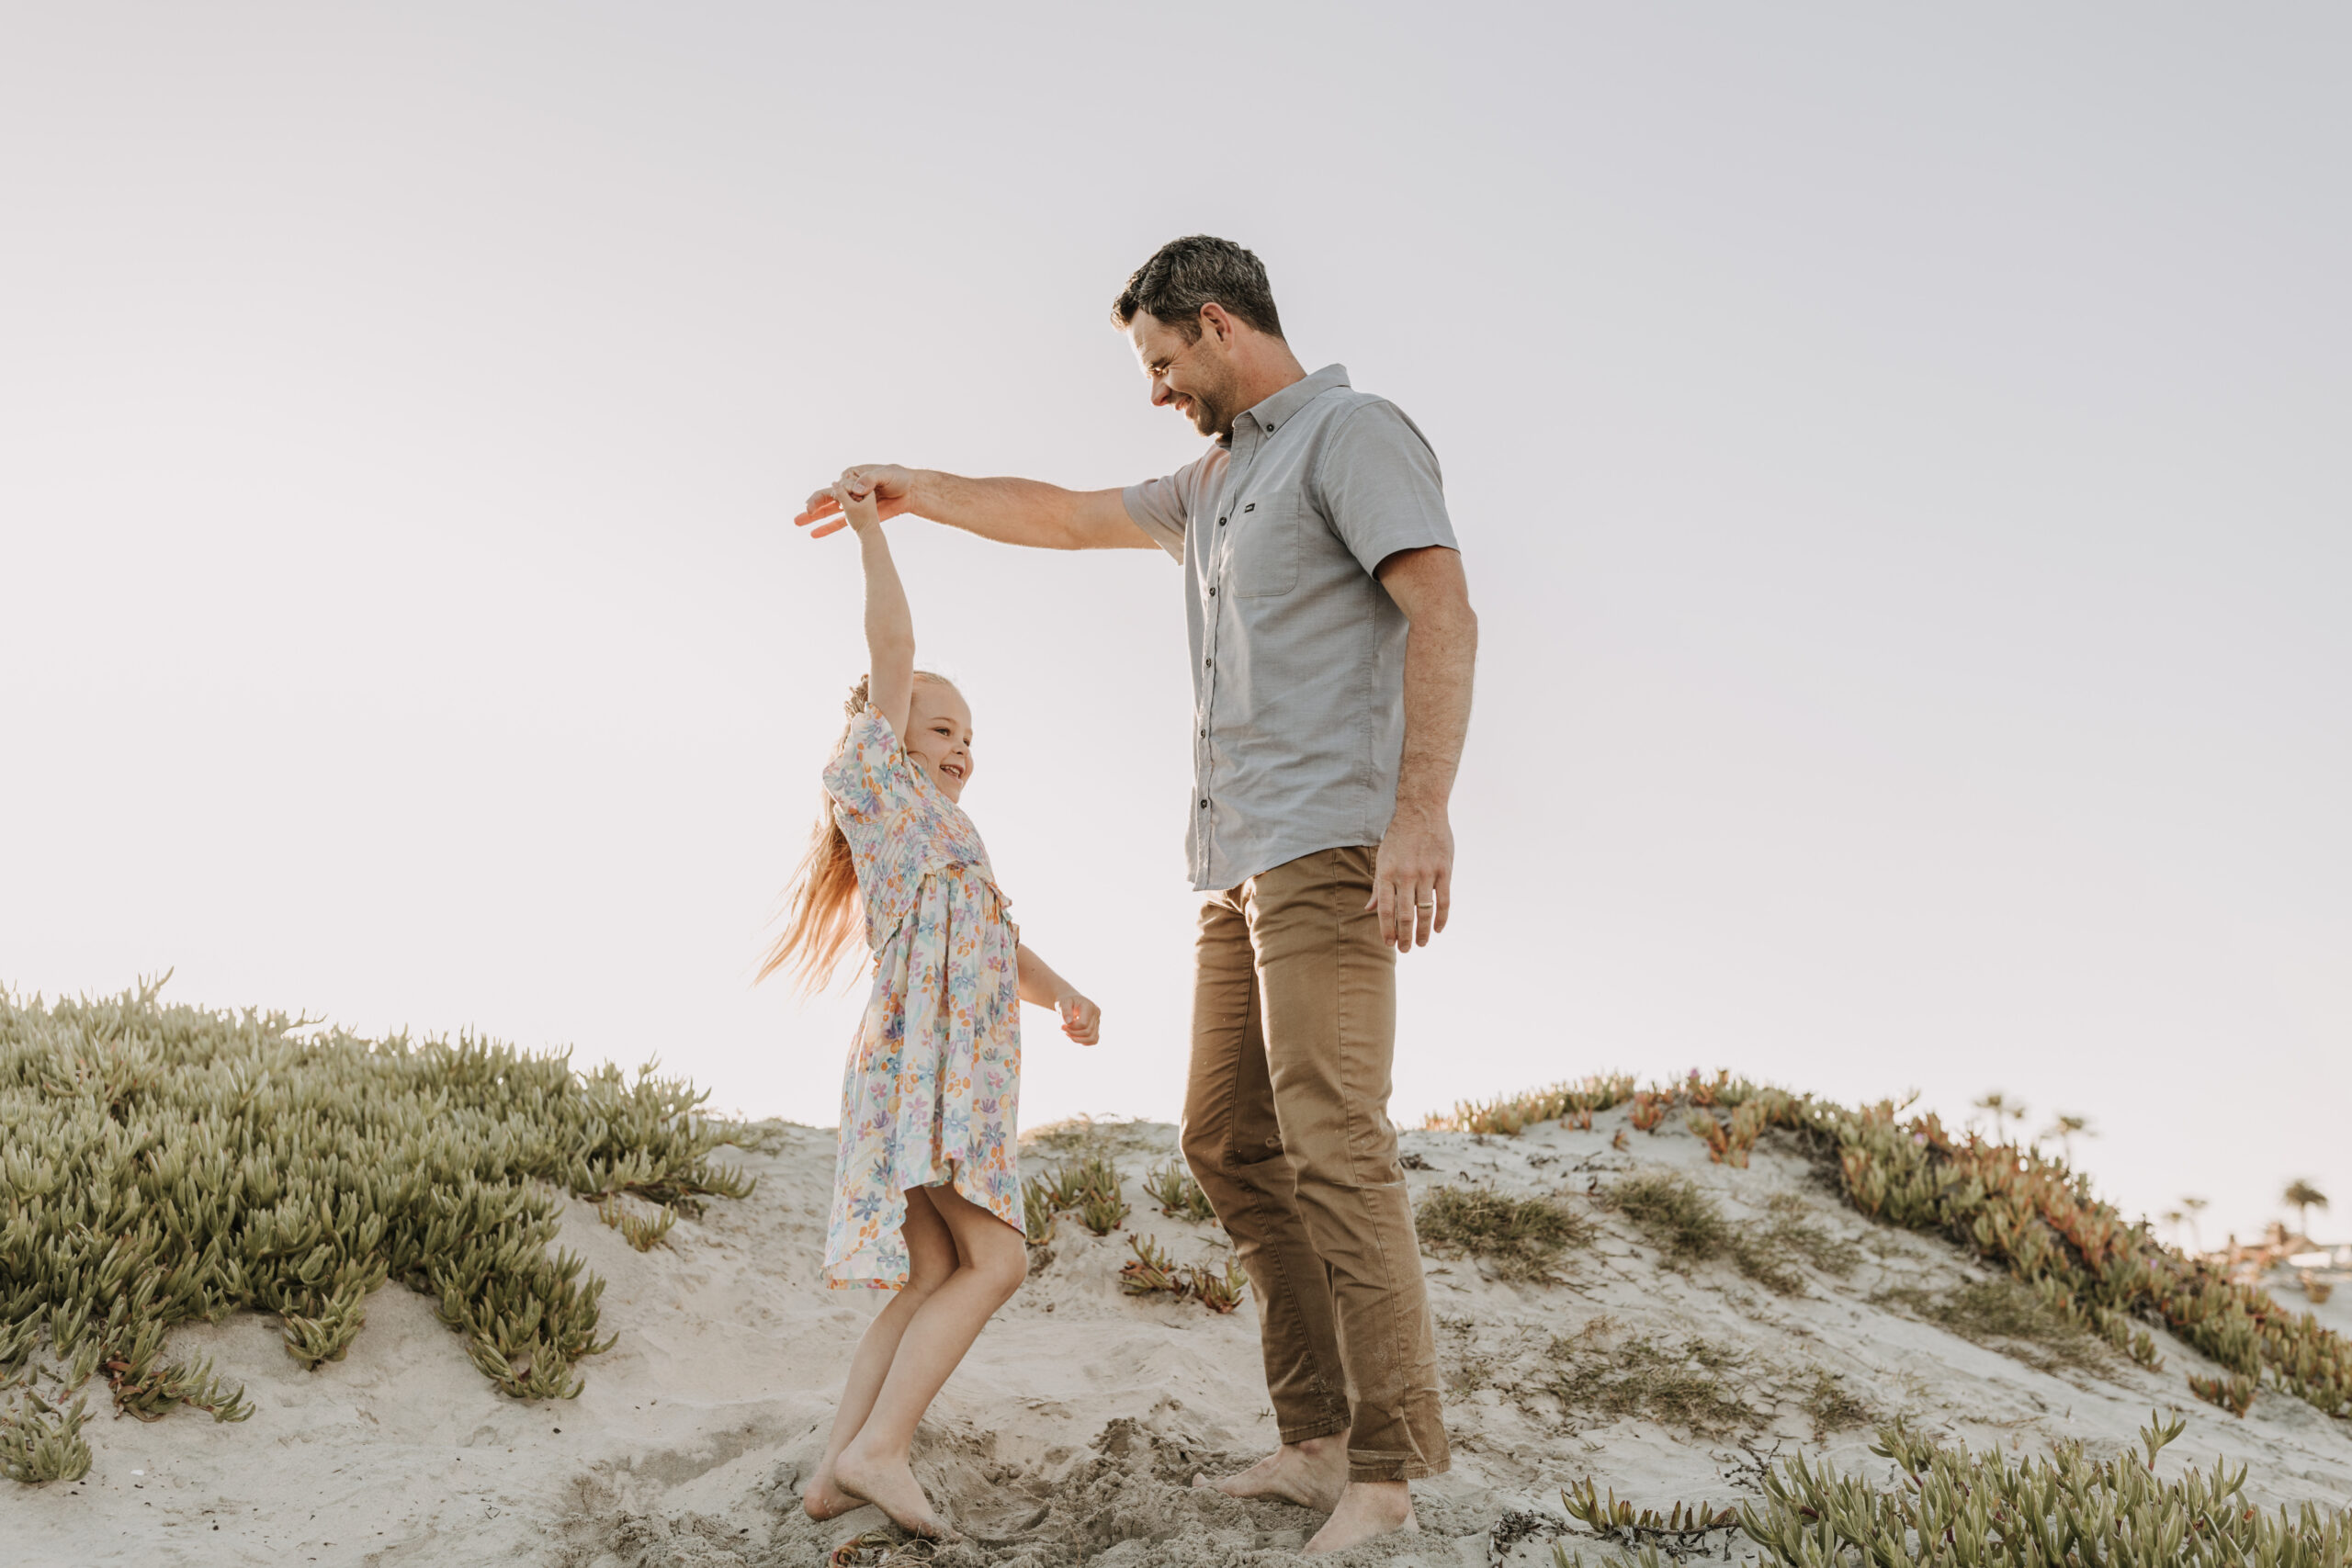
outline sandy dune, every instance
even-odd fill
[[[1641,1505],[1750,1496],[1760,1462],[1802,1448],[1877,1472],[1863,1416],[1908,1413],[1931,1431],[2031,1451],[2064,1436],[2120,1447],[2154,1407],[2181,1407],[2190,1427],[2170,1454],[2250,1461],[2250,1494],[2264,1502],[2352,1497],[2352,1427],[2272,1393],[2241,1421],[2189,1398],[2183,1376],[2202,1360],[2165,1335],[2161,1373],[2096,1353],[2068,1359],[2034,1344],[1971,1341],[1929,1321],[1931,1304],[1985,1275],[1949,1246],[1863,1221],[1773,1134],[1744,1171],[1714,1166],[1679,1126],[1611,1143],[1626,1122],[1619,1111],[1577,1133],[1549,1122],[1516,1138],[1408,1134],[1415,1189],[1467,1181],[1512,1194],[1567,1193],[1600,1227],[1554,1283],[1498,1283],[1466,1258],[1431,1259],[1456,1468],[1416,1489],[1426,1532],[1343,1560],[1400,1564],[1551,1563],[1562,1484],[1585,1476]],[[815,1285],[832,1156],[831,1131],[786,1128],[777,1152],[742,1156],[761,1179],[756,1195],[678,1224],[666,1244],[640,1256],[574,1202],[563,1237],[605,1279],[605,1328],[620,1336],[575,1401],[526,1406],[494,1394],[419,1295],[383,1289],[348,1359],[306,1374],[281,1352],[273,1325],[254,1314],[180,1337],[247,1383],[257,1414],[232,1427],[182,1411],[155,1425],[96,1417],[89,1429],[96,1463],[82,1483],[0,1491],[0,1563],[552,1564],[579,1568],[820,1563],[833,1545],[881,1522],[870,1509],[820,1528],[797,1512],[797,1483],[820,1449],[833,1388],[876,1297]],[[952,1564],[1234,1565],[1288,1562],[1316,1517],[1190,1492],[1188,1478],[1271,1444],[1250,1306],[1220,1317],[1195,1303],[1127,1298],[1116,1287],[1126,1235],[1095,1238],[1064,1217],[1046,1257],[944,1394],[918,1447],[918,1472],[976,1540],[936,1557]],[[1721,1261],[1674,1268],[1623,1219],[1579,1195],[1641,1166],[1684,1170],[1744,1225],[1805,1223],[1848,1251],[1842,1277],[1797,1262],[1796,1295],[1766,1289]],[[1646,1360],[1701,1390],[1702,1432],[1566,1405],[1553,1393],[1566,1368],[1624,1368]],[[1160,1217],[1136,1179],[1174,1151],[1171,1127],[1135,1122],[1103,1130],[1128,1182],[1129,1227],[1161,1238],[1181,1263],[1219,1256],[1216,1228]]]

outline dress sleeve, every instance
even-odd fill
[[[919,801],[911,764],[897,734],[876,709],[869,705],[852,720],[839,750],[823,773],[824,787],[842,815],[870,826],[912,812]]]

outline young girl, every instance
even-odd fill
[[[1016,1142],[1020,1001],[1056,1007],[1068,1037],[1085,1046],[1098,1040],[1100,1010],[1022,943],[978,836],[957,803],[972,773],[970,712],[947,681],[914,668],[911,615],[873,502],[836,490],[834,493],[862,547],[870,674],[851,694],[848,727],[823,779],[828,799],[802,867],[786,927],[760,974],[794,966],[808,990],[821,985],[849,944],[860,911],[876,965],[868,1001],[846,1068],[825,1271],[830,1287],[867,1286],[897,1292],[870,1325],[854,1358],[823,1461],[803,1492],[805,1511],[822,1520],[870,1501],[914,1535],[945,1534],[910,1469],[910,1444],[919,1419],[988,1320],[1026,1277],[1023,1217]]]

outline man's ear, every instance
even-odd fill
[[[1229,344],[1235,339],[1236,322],[1222,305],[1213,301],[1204,304],[1200,309],[1199,319],[1204,331],[1213,334],[1220,344]]]

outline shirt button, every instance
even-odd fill
[[[1213,660],[1209,659],[1204,659],[1204,668],[1213,668]]]
[[[1209,593],[1212,597],[1216,596],[1217,591],[1216,587],[1213,585],[1209,590]]]
[[[1226,525],[1227,519],[1222,516],[1217,520],[1220,526]]]
[[[1209,803],[1204,797],[1199,803],[1200,808],[1206,809]]]

